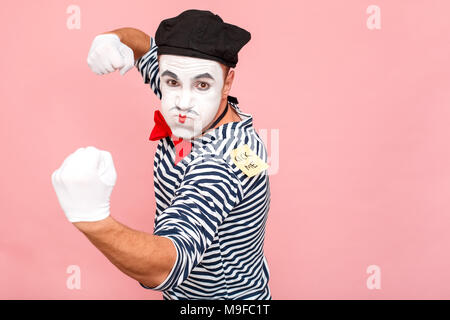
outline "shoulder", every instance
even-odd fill
[[[253,127],[252,125],[230,139],[226,150],[223,154],[223,160],[230,166],[237,177],[244,183],[255,176],[249,176],[249,172],[243,167],[243,163],[247,164],[247,165],[252,163],[252,158],[257,164],[267,163],[268,158],[267,154],[267,150],[264,142]],[[262,175],[264,170],[260,170],[258,176]],[[249,161],[243,161],[247,159]]]

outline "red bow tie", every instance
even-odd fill
[[[155,141],[170,136],[175,146],[175,152],[176,156],[174,161],[175,165],[186,156],[191,152],[192,146],[190,140],[185,140],[181,138],[173,136],[170,128],[167,124],[163,116],[159,110],[154,111],[154,117],[155,125],[151,132],[149,140]]]

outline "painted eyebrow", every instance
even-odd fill
[[[161,75],[161,77],[165,76],[169,76],[177,80],[178,80],[178,78],[176,74],[168,70],[165,70]]]
[[[198,75],[193,78],[195,79],[204,78],[208,78],[212,80],[216,80],[208,73],[204,73],[199,75]]]
[[[169,76],[175,79],[176,80],[178,80],[178,78],[176,74],[168,70],[165,70],[161,75],[161,77],[165,76]],[[203,73],[198,75],[193,78],[195,80],[201,78],[208,78],[212,80],[216,80],[208,73]]]

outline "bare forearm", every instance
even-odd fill
[[[78,222],[74,224],[113,264],[123,272],[134,279],[150,287],[154,287],[158,285],[166,278],[175,262],[176,256],[176,250],[173,244],[169,239],[149,234],[131,229],[110,217],[103,220],[95,222]]]
[[[140,30],[133,28],[127,27],[125,28],[121,28],[114,30],[106,32],[104,33],[113,33],[117,34],[120,39],[120,41],[132,49],[134,53],[134,57],[135,61],[141,57],[150,50],[150,36]]]

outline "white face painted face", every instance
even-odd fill
[[[189,139],[202,133],[203,129],[215,118],[220,105],[224,83],[223,74],[223,70],[218,62],[210,60],[184,56],[162,54],[159,58],[160,86],[162,97],[161,104],[162,106],[161,111],[174,136]]]

